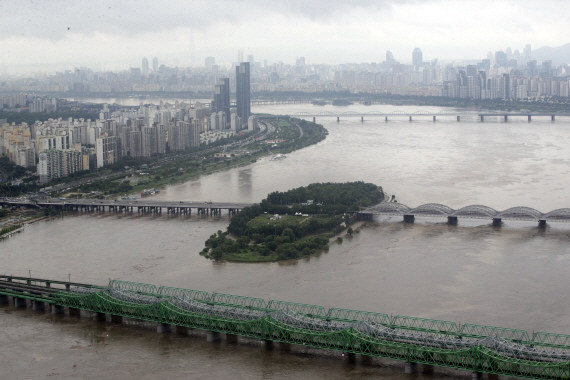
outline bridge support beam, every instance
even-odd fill
[[[492,225],[495,227],[500,227],[502,224],[502,219],[500,218],[493,218]]]
[[[404,223],[414,223],[415,219],[414,215],[404,215],[403,218]]]
[[[480,372],[473,372],[472,375],[472,380],[481,380],[483,378],[483,374]]]
[[[528,122],[531,122],[531,115],[528,115]]]
[[[551,115],[551,121],[555,121],[555,115]]]
[[[538,227],[541,228],[546,228],[547,225],[546,220],[542,219],[543,220],[539,220],[538,223]]]
[[[40,301],[34,301],[36,300],[32,301],[32,309],[35,310],[45,310],[45,303]]]
[[[457,225],[458,223],[458,217],[456,216],[448,216],[448,222],[446,222],[450,225]]]
[[[407,374],[412,374],[417,372],[417,363],[413,362],[406,362],[405,365],[405,371],[403,371]]]
[[[218,332],[212,331],[208,331],[207,334],[207,341],[210,342],[216,341],[221,339],[221,334]]]
[[[457,120],[459,123],[460,119],[460,116],[457,116]]]
[[[171,325],[169,324],[163,323],[159,323],[157,326],[157,333],[163,333],[170,332],[171,330]]]
[[[22,298],[14,297],[14,306],[17,307],[23,307],[27,306],[27,304],[26,299]]]
[[[53,304],[52,303],[51,309],[51,313],[54,314],[63,314],[64,312],[64,307],[59,305]]]

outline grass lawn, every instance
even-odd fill
[[[257,228],[262,227],[268,224],[272,225],[284,226],[282,227],[287,228],[287,226],[300,225],[304,220],[308,219],[308,217],[288,215],[281,216],[281,219],[275,220],[268,219],[274,216],[271,214],[263,214],[259,216],[248,222],[248,225],[253,228]]]

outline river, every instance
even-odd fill
[[[417,218],[415,224],[403,224],[400,217],[381,217],[341,244],[333,243],[329,252],[290,262],[253,264],[212,262],[197,255],[209,235],[227,227],[228,217],[88,214],[77,214],[30,226],[22,233],[0,242],[0,273],[64,279],[103,284],[110,278],[241,295],[454,321],[570,334],[568,293],[570,257],[570,225],[553,222],[540,231],[534,222],[506,221],[502,228],[492,228],[490,220],[460,220],[458,226],[448,226],[442,218]],[[386,122],[380,118],[316,119],[330,131],[326,141],[287,155],[285,160],[262,159],[251,165],[214,174],[166,188],[155,199],[193,201],[258,202],[273,190],[285,190],[314,182],[362,180],[378,184],[404,204],[414,207],[431,201],[456,208],[478,203],[500,210],[515,206],[528,206],[544,212],[570,206],[566,194],[570,177],[570,120],[503,120],[488,118],[482,123],[474,118],[441,118],[435,123],[427,117],[410,122],[402,117]],[[131,321],[119,326],[96,322],[92,317],[77,318],[0,306],[3,374],[19,378],[148,378],[332,379],[409,378],[403,374],[403,363],[381,360],[343,364],[340,354],[295,347],[289,352],[260,350],[258,341],[244,340],[239,343],[207,343],[202,332],[196,331],[189,338],[173,334],[157,335],[153,325]],[[394,111],[443,110],[439,108],[380,106],[321,107],[306,105],[256,106],[252,111],[288,115],[300,111]],[[419,374],[416,378],[471,378],[467,372],[438,369],[432,374]]]

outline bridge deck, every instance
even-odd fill
[[[62,283],[54,280],[6,276],[0,276],[0,303],[6,303],[9,297],[15,298],[15,305],[23,305],[22,300],[29,299],[35,305],[52,304],[52,313],[66,307],[154,322],[160,325],[168,324],[265,340],[296,344],[318,348],[461,369],[481,373],[487,373],[534,379],[570,379],[570,336],[561,334],[535,333],[532,337],[524,330],[470,324],[458,325],[453,322],[403,316],[390,317],[386,314],[334,308],[327,310],[321,306],[287,302],[221,294],[209,294],[205,292],[112,280],[107,287],[84,286],[61,289],[42,287],[41,283]]]

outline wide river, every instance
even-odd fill
[[[329,252],[293,262],[255,264],[215,263],[197,255],[209,235],[227,227],[228,217],[79,214],[29,226],[24,233],[0,242],[0,273],[52,278],[104,284],[111,278],[232,294],[455,321],[570,334],[570,275],[570,225],[555,222],[540,231],[534,222],[505,222],[504,227],[492,228],[490,220],[460,220],[458,226],[448,226],[442,218],[417,218],[415,224],[403,224],[400,218],[382,217],[339,245],[332,244]],[[515,206],[528,206],[544,212],[570,206],[567,190],[570,183],[570,119],[511,120],[464,118],[441,117],[435,124],[429,117],[412,121],[395,117],[386,122],[380,118],[316,119],[331,132],[325,141],[293,153],[278,162],[263,159],[254,164],[217,173],[167,188],[154,198],[164,200],[258,202],[270,192],[320,182],[366,181],[378,184],[404,204],[414,207],[426,203],[440,203],[456,208],[478,203],[502,210]],[[191,378],[222,379],[330,379],[409,378],[403,374],[403,363],[383,360],[345,364],[338,353],[295,347],[289,352],[260,349],[258,341],[242,340],[238,345],[224,342],[207,343],[203,332],[195,331],[188,336],[156,334],[154,325],[130,321],[120,325],[103,324],[87,314],[79,318],[19,309],[0,305],[1,378],[28,379],[89,379],[112,378],[122,379]],[[444,110],[430,107],[360,106],[342,107],[302,105],[258,106],[252,111],[286,115],[302,111],[393,111]],[[467,372],[438,369],[432,374],[418,374],[417,378],[471,378]]]

